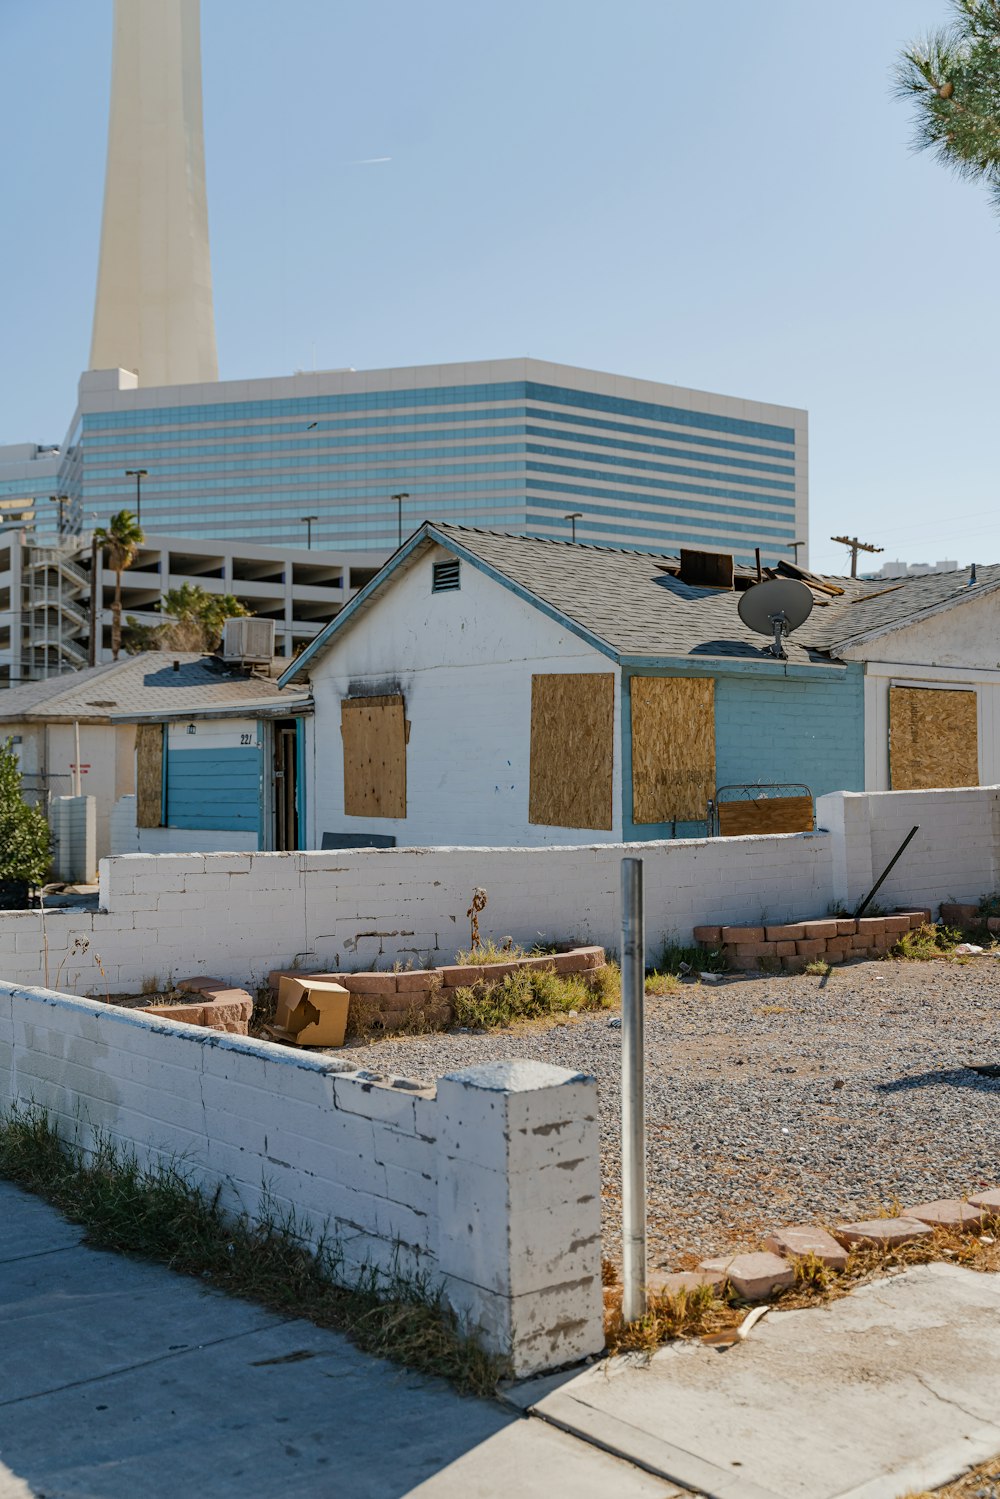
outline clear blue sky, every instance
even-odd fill
[[[752,0],[240,0],[203,0],[203,50],[210,216],[221,376],[241,378],[344,365],[361,368],[524,354],[809,408],[813,566],[841,570],[845,553],[825,538],[853,531],[907,560],[1000,561],[997,523],[1000,224],[983,193],[909,150],[909,112],[889,96],[889,70],[899,45],[944,19],[947,0]],[[87,362],[98,246],[110,62],[111,0],[0,0],[0,129],[5,144],[0,325],[0,441],[61,441],[72,410],[77,376]]]

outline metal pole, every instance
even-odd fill
[[[81,783],[80,750],[80,728],[79,721],[74,721],[75,749],[75,764],[73,780],[73,793],[75,797],[80,797],[82,788]]]
[[[642,859],[626,857],[621,863],[622,924],[622,1159],[623,1321],[634,1322],[646,1312],[646,1163],[644,1076],[644,1023],[645,933]]]

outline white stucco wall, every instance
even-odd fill
[[[865,790],[882,791],[890,789],[889,762],[889,692],[891,686],[962,688],[976,691],[980,786],[1000,783],[1000,594],[987,594],[962,600],[961,604],[916,624],[890,631],[870,643],[844,651],[845,658],[865,661]]]
[[[396,836],[400,845],[451,843],[533,846],[580,840],[610,842],[621,837],[620,680],[613,662],[468,563],[462,562],[460,591],[432,594],[432,563],[453,554],[438,549],[424,556],[380,598],[377,608],[346,630],[316,662],[311,675],[316,715],[307,725],[307,835],[309,847],[319,848],[323,832],[374,832]],[[587,672],[615,674],[613,816],[611,830],[563,829],[533,825],[528,820],[531,693],[531,674]],[[402,691],[411,728],[407,754],[407,818],[401,819],[346,817],[343,808],[342,698],[353,692]]]

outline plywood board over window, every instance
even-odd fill
[[[364,817],[406,818],[406,751],[407,729],[403,695],[345,698],[341,702],[344,770],[344,810],[346,815]]]
[[[890,755],[890,782],[892,790],[972,786],[979,785],[977,710],[976,691],[891,686],[890,691],[889,749]]]
[[[138,724],[136,732],[136,825],[141,828],[161,827],[163,819],[163,781],[164,725],[156,724]]]
[[[612,829],[614,714],[614,676],[610,673],[533,674],[532,678],[529,805],[529,823],[540,825],[605,830]]]
[[[636,824],[705,820],[715,783],[714,679],[633,676],[630,681],[632,750],[632,820]]]
[[[721,801],[718,807],[719,831],[721,836],[755,836],[812,831],[814,827],[813,801],[810,796],[762,798]]]

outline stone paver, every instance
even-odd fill
[[[903,1208],[903,1216],[933,1226],[940,1226],[971,1231],[980,1228],[986,1215],[984,1210],[971,1207],[969,1204],[958,1199],[942,1199]]]
[[[660,1297],[677,1295],[681,1291],[689,1293],[705,1286],[716,1288],[721,1287],[727,1278],[724,1272],[701,1269],[694,1271],[680,1271],[670,1273],[654,1270],[647,1276],[647,1293],[652,1296]]]
[[[794,1225],[775,1230],[765,1240],[765,1247],[776,1255],[794,1258],[812,1255],[830,1268],[839,1271],[846,1267],[848,1255],[845,1249],[825,1230],[811,1225]]]
[[[766,1298],[776,1290],[789,1287],[795,1283],[795,1271],[782,1257],[770,1252],[756,1252],[705,1260],[701,1261],[701,1270],[721,1274],[729,1280],[738,1294],[748,1300],[757,1300]]]
[[[987,1191],[981,1192],[969,1197],[968,1202],[972,1207],[985,1209],[988,1213],[1000,1215],[1000,1189],[992,1189]]]
[[[886,1218],[836,1225],[834,1235],[842,1245],[866,1244],[886,1248],[898,1247],[931,1236],[932,1228],[916,1220],[904,1218]]]

